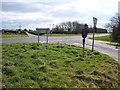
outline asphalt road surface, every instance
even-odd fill
[[[108,42],[100,41],[96,41],[95,39],[95,45],[94,49],[98,51],[108,55],[113,58],[120,63],[118,59],[118,48],[117,50],[115,46],[111,46],[106,44]],[[61,43],[64,43],[72,45],[74,45],[82,47],[82,37],[80,36],[67,36],[55,37],[51,36],[53,37],[48,37],[49,39],[49,41],[47,42],[52,43],[59,43],[57,42]],[[11,43],[26,42],[38,42],[38,36],[34,35],[32,35],[28,33],[28,36],[30,37],[22,38],[6,38],[2,39],[2,42],[0,43],[7,43],[7,44]],[[85,47],[91,49],[92,49],[92,40],[87,38],[86,37]],[[46,43],[46,36],[40,36],[39,39],[40,37],[40,42],[42,43]],[[108,35],[110,34],[97,34],[94,36],[103,36]],[[88,35],[88,37],[92,37],[92,35]]]

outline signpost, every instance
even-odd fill
[[[94,37],[95,31],[97,28],[96,29],[97,22],[97,18],[93,17],[93,25],[94,23],[93,32],[93,36],[92,49],[92,53],[94,50]]]
[[[48,43],[48,34],[50,31],[50,29],[48,28],[36,28],[36,32],[38,33],[38,44],[39,42],[39,35],[42,34],[46,34],[46,43]]]
[[[85,38],[87,37],[88,31],[88,25],[86,23],[84,26],[84,30],[83,28],[82,33],[83,41],[82,39],[83,45],[82,54],[82,58],[84,58],[84,54],[85,42]]]
[[[39,32],[38,34],[38,44],[39,42]]]

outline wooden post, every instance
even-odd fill
[[[94,50],[94,40],[95,28],[93,31],[93,36],[92,47],[92,53]]]
[[[38,33],[38,44],[39,42],[39,31]]]

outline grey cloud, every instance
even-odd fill
[[[2,2],[2,11],[7,12],[36,12],[41,10],[41,8],[36,7],[34,3],[30,3],[16,2]]]
[[[33,20],[13,20],[9,19],[7,20],[3,20],[2,23],[2,28],[15,28],[15,29],[19,28],[20,22],[23,28],[24,28],[28,26],[29,25],[34,24],[38,25],[36,24],[44,24],[49,23],[54,21],[50,20],[39,20],[41,19]],[[12,21],[14,22],[11,22]]]
[[[87,14],[85,13],[81,13],[77,12],[74,10],[69,10],[65,12],[59,11],[52,14],[54,18],[55,17],[69,17],[76,18],[83,17]]]
[[[29,12],[40,12],[38,11],[44,12],[50,8],[48,8],[45,6],[48,5],[52,8],[53,6],[58,5],[64,2],[27,2],[29,3],[25,2],[2,2],[2,11],[7,12],[17,12],[15,13],[20,12],[24,12],[22,13]]]
[[[30,1],[24,0],[14,0],[16,1],[12,0],[5,0],[1,2],[38,2],[51,3],[63,3],[73,1],[75,0],[28,0]]]

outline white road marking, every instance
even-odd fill
[[[80,43],[72,43],[75,45],[80,45]]]

